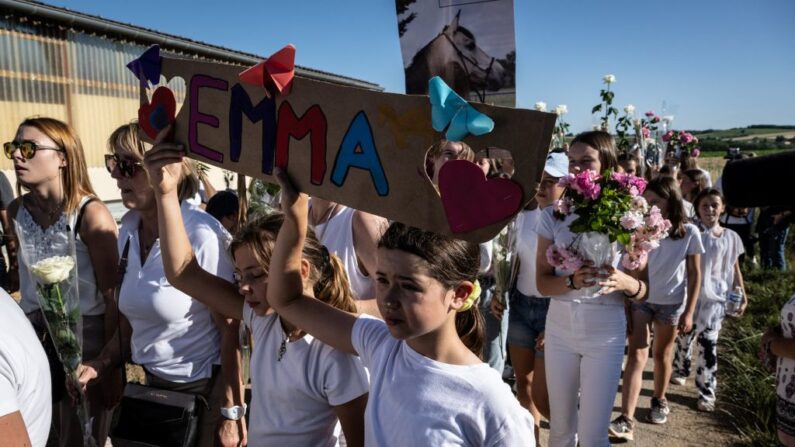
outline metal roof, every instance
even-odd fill
[[[55,22],[63,26],[85,31],[121,38],[145,45],[158,44],[164,49],[249,66],[260,62],[266,57],[235,50],[120,22],[30,0],[0,0],[0,12],[4,15],[14,13],[30,17],[36,17],[48,22]],[[296,66],[296,74],[302,77],[378,91],[385,90],[380,85],[367,81],[304,67]]]

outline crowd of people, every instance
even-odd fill
[[[754,243],[759,243],[761,265],[785,270],[783,247],[791,217],[788,210],[731,208],[722,195],[719,184],[687,154],[669,153],[658,170],[632,152],[620,154],[611,135],[596,130],[576,135],[566,148],[550,150],[535,197],[514,221],[515,280],[507,299],[494,293],[493,243],[475,244],[414,228],[297,191],[285,171],[274,172],[281,188],[279,212],[259,215],[239,211],[247,202],[231,191],[215,191],[197,171],[182,145],[168,140],[166,129],[152,146],[141,139],[137,123],[122,125],[109,136],[105,163],[128,210],[118,226],[91,186],[80,139],[69,125],[45,117],[22,121],[4,154],[15,163],[20,197],[0,182],[0,215],[9,262],[3,285],[10,292],[20,291],[18,305],[4,292],[0,298],[0,437],[12,445],[83,445],[78,409],[40,309],[35,282],[15,237],[17,227],[39,236],[32,244],[74,237],[82,319],[82,361],[78,377],[90,403],[93,438],[100,447],[114,440],[113,413],[124,420],[126,363],[142,366],[145,387],[196,396],[195,445],[396,446],[439,445],[529,446],[539,442],[540,420],[550,421],[550,446],[607,446],[611,437],[632,439],[644,368],[651,352],[654,362],[654,384],[649,423],[665,424],[670,410],[666,398],[668,383],[684,384],[691,374],[692,344],[696,341],[697,410],[716,410],[717,340],[725,316],[740,317],[749,305],[740,266],[755,259]],[[552,244],[568,245],[576,238],[570,227],[577,215],[561,216],[553,205],[565,194],[560,178],[586,170],[627,172],[648,178],[644,199],[673,224],[671,230],[640,271],[623,271],[618,254],[604,266],[586,264],[572,272],[553,267],[544,253]],[[441,140],[429,150],[425,173],[434,185],[444,162],[459,159],[477,162],[486,176],[510,177],[514,167],[509,159],[489,159],[462,142]],[[785,365],[795,365],[793,298],[783,309],[783,331],[766,334],[765,347]],[[781,442],[795,441],[795,397],[784,391],[778,409]],[[611,422],[613,403],[623,369],[621,414]],[[731,292],[742,297],[737,309],[726,307]],[[201,182],[210,197],[197,199]],[[241,353],[251,346],[249,366]],[[514,391],[505,383],[515,376]]]

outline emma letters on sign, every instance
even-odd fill
[[[457,188],[444,187],[442,197],[425,173],[426,154],[431,145],[445,136],[432,128],[432,106],[427,96],[390,94],[295,77],[290,88],[278,94],[275,90],[239,81],[244,67],[162,56],[159,62],[160,73],[168,80],[178,77],[185,80],[187,96],[175,116],[168,116],[172,106],[142,84],[139,118],[158,130],[173,122],[173,139],[185,145],[189,157],[232,171],[274,183],[273,170],[276,165],[287,170],[297,188],[306,193],[427,230],[476,242],[490,240],[533,197],[543,169],[555,121],[555,114],[475,104],[471,106],[494,121],[494,131],[480,136],[467,135],[462,140],[478,151],[497,147],[509,151],[515,167],[512,179],[489,179],[469,169],[452,167],[447,176]],[[454,208],[452,216],[445,211]]]

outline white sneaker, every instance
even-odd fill
[[[681,376],[676,374],[673,374],[670,379],[670,383],[673,384],[681,386],[685,385],[686,381],[686,377]]]
[[[703,399],[699,399],[697,403],[697,408],[699,411],[706,412],[714,412],[715,410],[715,406],[714,402],[711,402]]]

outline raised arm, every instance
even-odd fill
[[[183,222],[177,190],[184,151],[181,145],[162,141],[170,127],[162,131],[158,137],[154,148],[146,153],[143,160],[156,196],[158,219],[158,229],[165,275],[171,285],[226,317],[238,319],[242,319],[243,300],[235,285],[204,270],[197,261]]]
[[[270,265],[270,273],[267,294],[268,303],[279,315],[330,346],[345,352],[356,354],[351,341],[352,330],[357,316],[335,308],[312,297],[311,287],[304,284],[309,275],[309,263],[302,258],[302,250],[307,231],[308,198],[306,194],[299,194],[290,181],[286,173],[276,168],[276,175],[282,188],[282,209],[285,214],[284,222],[280,230],[274,247]]]

